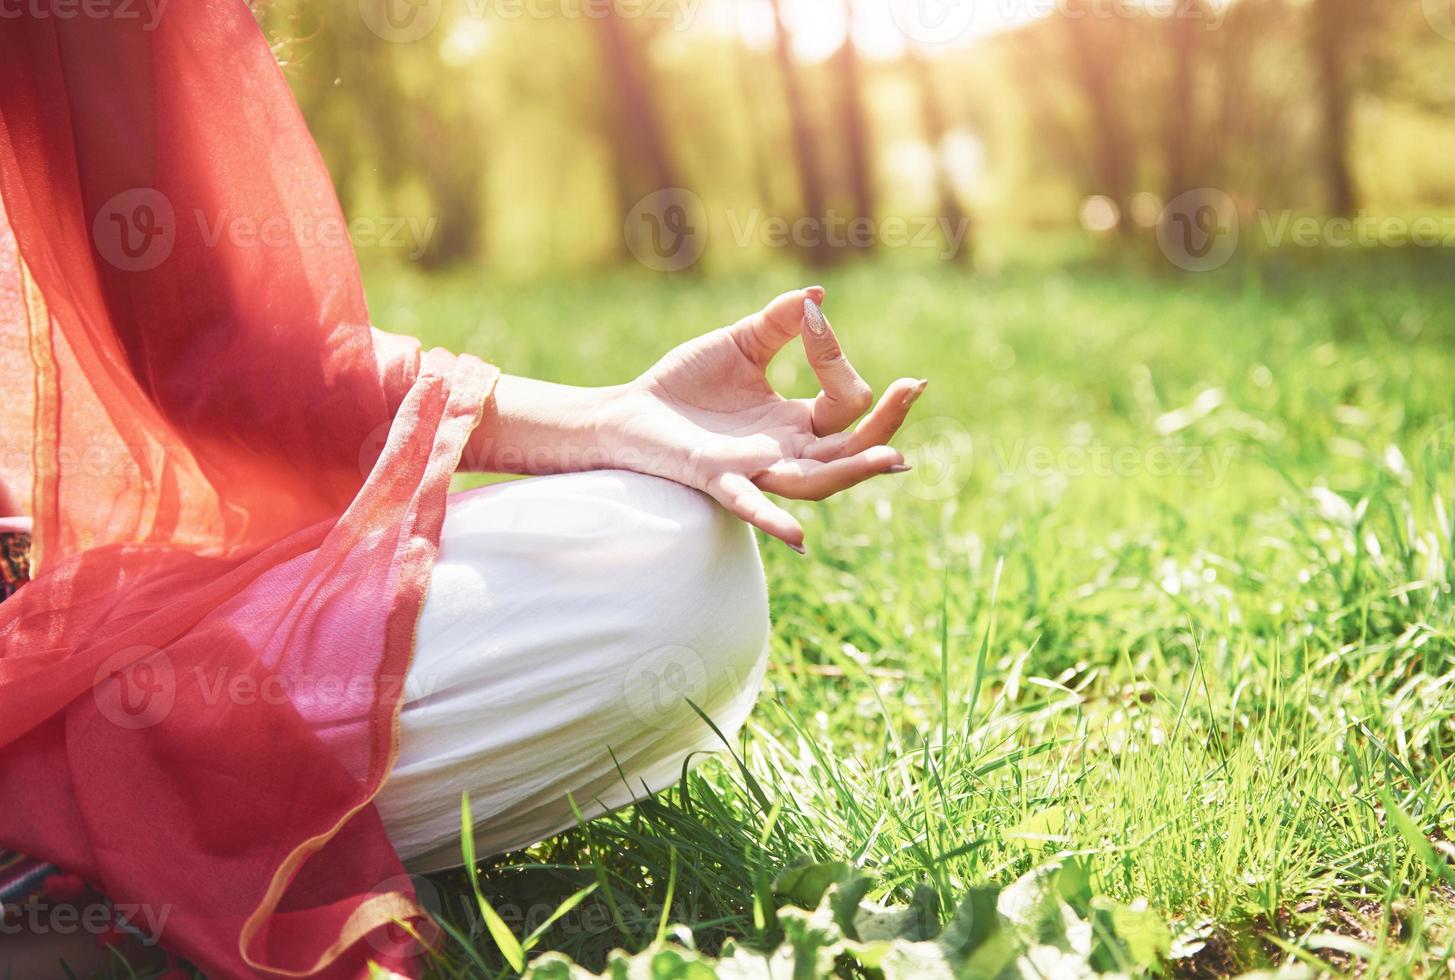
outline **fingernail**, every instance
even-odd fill
[[[890,474],[901,474],[909,472],[913,469],[912,465],[906,464],[899,464],[889,468],[886,472]]]
[[[912,406],[924,392],[928,382],[927,380],[919,380],[908,392],[905,396],[904,401],[906,407]]]
[[[816,336],[821,336],[827,331],[827,323],[819,306],[810,298],[804,298],[804,315],[810,330]]]
[[[800,555],[807,555],[806,547],[801,544],[797,545],[789,543],[788,546]]]

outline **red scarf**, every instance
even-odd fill
[[[265,40],[242,0],[173,0],[160,15],[54,16],[25,11],[0,23],[0,233],[0,473],[35,518],[35,578],[0,610],[0,843],[76,872],[120,905],[140,905],[164,924],[161,941],[214,976],[364,976],[368,959],[410,976],[420,969],[394,920],[419,916],[412,891],[371,802],[397,755],[397,711],[452,474],[496,377],[488,366],[371,331],[358,271],[328,175]]]

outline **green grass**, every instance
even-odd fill
[[[730,937],[766,949],[782,939],[773,878],[794,860],[847,860],[874,878],[871,897],[894,905],[927,884],[947,916],[974,885],[1006,884],[1047,861],[1075,859],[1090,871],[1090,891],[1122,904],[1142,897],[1172,930],[1206,938],[1201,954],[1163,962],[1161,972],[1209,976],[1296,961],[1367,975],[1444,975],[1455,952],[1447,834],[1454,837],[1455,613],[1450,594],[1455,478],[1455,268],[1435,254],[1285,255],[1214,274],[1168,278],[1113,266],[1010,270],[984,279],[931,268],[858,267],[827,276],[828,311],[860,369],[878,388],[901,374],[932,379],[902,444],[918,469],[820,505],[794,505],[809,532],[809,557],[764,543],[775,627],[768,685],[740,741],[667,794],[522,852],[482,861],[479,888],[520,938],[579,888],[598,887],[538,940],[599,971],[612,947],[641,951],[676,922],[709,954]],[[463,274],[431,281],[379,270],[369,283],[376,322],[486,356],[509,371],[583,385],[623,382],[674,343],[735,318],[803,279],[792,272],[726,281],[628,276],[514,287]],[[430,880],[456,936],[434,969],[438,977],[510,974],[461,872]],[[811,374],[793,348],[772,369],[784,391],[812,394]]]

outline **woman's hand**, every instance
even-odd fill
[[[846,359],[821,309],[823,289],[815,287],[781,295],[761,312],[677,347],[633,383],[613,388],[582,389],[505,376],[468,451],[466,467],[485,471],[537,474],[608,468],[628,469],[670,479],[708,493],[734,514],[802,552],[805,533],[795,519],[764,494],[819,501],[877,475],[907,471],[902,455],[887,444],[928,382],[909,379],[896,381],[855,430],[844,431],[874,403],[871,390]],[[801,335],[809,362],[823,389],[814,399],[784,399],[766,378],[767,365],[781,348]]]
[[[847,359],[820,308],[824,290],[818,287],[781,295],[763,311],[676,348],[624,390],[608,409],[602,439],[624,459],[642,454],[632,467],[706,491],[735,515],[801,551],[805,534],[796,520],[767,497],[764,491],[792,499],[821,500],[877,475],[907,471],[902,454],[888,445],[927,383],[910,379],[896,381],[856,430],[844,431],[873,405],[873,392]],[[813,399],[784,399],[773,389],[766,377],[767,365],[783,346],[801,335],[808,360],[823,390]]]

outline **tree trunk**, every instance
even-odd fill
[[[481,190],[485,176],[485,163],[473,154],[423,152],[418,162],[421,175],[441,213],[425,241],[406,241],[409,248],[419,250],[418,259],[426,269],[439,269],[464,260],[483,258],[482,233],[484,229]],[[453,127],[449,120],[421,107],[422,147],[449,146]]]
[[[645,61],[639,42],[612,2],[607,5],[603,16],[595,17],[605,70],[614,98],[610,116],[610,142],[613,152],[620,217],[628,235],[647,232],[647,228],[633,228],[626,220],[637,202],[651,194],[681,187],[662,127],[653,89],[646,77]],[[623,239],[623,249],[630,249],[630,243]],[[691,211],[683,200],[684,214]]]
[[[1204,12],[1201,3],[1196,0],[1192,3],[1180,4],[1167,22],[1168,52],[1172,65],[1164,118],[1164,201],[1170,202],[1195,186],[1199,176],[1192,173],[1194,154],[1193,137],[1200,130],[1196,101],[1196,88],[1200,70],[1201,38],[1204,24],[1192,14]]]
[[[819,268],[832,264],[833,254],[827,235],[826,220],[827,216],[825,183],[806,106],[804,100],[787,30],[783,20],[781,0],[771,0],[775,32],[775,50],[783,85],[800,184],[804,217],[813,223],[811,244],[807,252],[810,263]]]
[[[1351,106],[1350,60],[1353,54],[1355,5],[1362,0],[1316,0],[1309,9],[1314,59],[1319,73],[1322,123],[1322,162],[1329,212],[1338,217],[1352,217],[1358,208],[1358,194],[1350,160]]]
[[[876,201],[871,153],[871,140],[865,104],[861,62],[853,39],[853,12],[850,0],[843,0],[846,26],[845,41],[835,59],[840,84],[839,117],[854,211],[849,240],[851,248],[874,250],[878,236],[872,231],[876,210]],[[870,230],[866,237],[859,235],[858,229],[867,223]]]
[[[759,91],[750,59],[750,53],[740,36],[734,43],[734,58],[738,85],[742,95],[747,122],[747,138],[755,188],[760,204],[771,213],[775,212],[775,195],[772,174],[776,165],[768,135],[768,127],[763,124]]]

